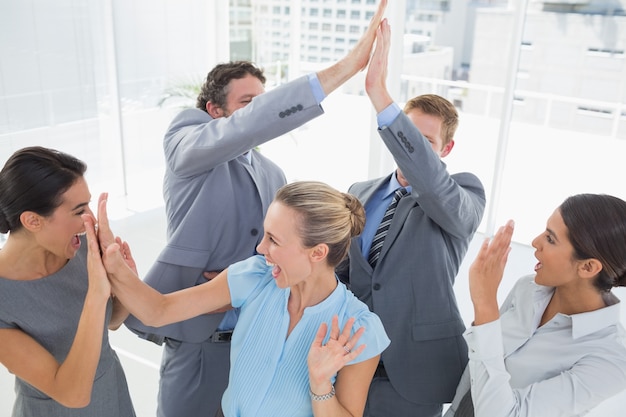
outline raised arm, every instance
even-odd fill
[[[167,294],[162,294],[145,284],[129,266],[125,260],[121,246],[116,241],[104,249],[102,258],[111,286],[116,297],[129,311],[146,325],[157,327],[191,318],[206,313],[212,312],[230,305],[230,294],[227,281],[227,271],[225,270],[212,280],[204,284]],[[106,199],[99,201],[98,212],[98,234],[102,242],[110,242],[113,235],[109,225],[106,207]]]
[[[101,353],[102,339],[106,313],[106,306],[110,296],[111,289],[100,259],[98,242],[93,230],[93,219],[88,215],[84,215],[88,241],[88,253],[87,264],[89,285],[73,342],[67,356],[60,364],[51,353],[29,335],[18,329],[0,329],[0,360],[9,371],[46,394],[67,408],[81,408],[89,405],[96,371]]]
[[[381,0],[376,13],[372,18],[367,29],[355,46],[345,57],[329,67],[317,73],[318,78],[325,93],[329,94],[361,70],[367,66],[376,36],[377,31],[382,20],[385,9],[387,5],[387,0]]]

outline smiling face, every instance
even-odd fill
[[[314,249],[303,246],[301,237],[297,234],[298,226],[298,213],[293,209],[275,201],[270,205],[264,221],[264,235],[262,241],[257,247],[257,251],[265,256],[267,264],[273,266],[272,274],[279,288],[291,287],[304,281],[312,272],[311,256]]]
[[[207,105],[207,111],[213,118],[228,117],[235,111],[248,105],[254,97],[264,93],[265,89],[261,80],[253,75],[248,74],[242,78],[236,79],[232,79],[229,83],[226,89],[226,101],[222,107],[218,107],[209,102]]]
[[[81,217],[83,213],[93,214],[88,206],[91,196],[86,182],[84,178],[80,177],[76,181],[61,197],[61,203],[49,217],[38,217],[39,224],[36,236],[40,245],[53,254],[61,258],[70,259],[75,256],[80,247],[79,235],[85,232],[84,223]]]
[[[568,238],[568,230],[558,209],[557,208],[547,221],[546,231],[533,240],[532,245],[536,250],[535,256],[539,261],[535,267],[536,276],[535,281],[541,285],[556,287],[568,284],[576,281],[578,268],[581,261],[574,259],[574,249]]]

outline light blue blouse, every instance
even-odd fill
[[[222,399],[222,406],[225,417],[258,416],[289,417],[312,416],[307,363],[306,358],[321,322],[327,322],[329,327],[333,316],[338,315],[340,329],[351,316],[355,318],[353,333],[364,325],[365,331],[358,344],[365,344],[366,348],[352,363],[364,361],[380,354],[390,343],[380,320],[340,282],[328,298],[316,305],[305,309],[303,316],[290,335],[286,337],[290,321],[287,306],[290,290],[277,287],[263,256],[257,255],[228,267],[228,280],[232,306],[241,308],[239,319],[234,331],[231,343],[231,366],[228,387]]]

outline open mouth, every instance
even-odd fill
[[[266,259],[266,265],[273,267],[272,272],[272,276],[275,278],[277,278],[281,271],[281,268],[277,265],[271,262]]]
[[[82,232],[84,233],[77,234],[73,236],[71,244],[74,249],[77,250],[80,248],[81,244],[80,236],[84,235],[86,233]]]

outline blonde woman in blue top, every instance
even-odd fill
[[[265,217],[263,239],[256,249],[260,254],[231,266],[206,284],[163,295],[144,284],[125,264],[117,244],[105,249],[104,262],[115,293],[134,315],[147,325],[159,326],[232,306],[241,308],[240,317],[232,337],[229,384],[222,400],[223,415],[227,417],[252,416],[362,416],[369,385],[381,354],[390,342],[379,319],[336,278],[334,269],[347,253],[351,238],[361,233],[365,220],[363,207],[356,198],[318,182],[297,182],[282,187],[278,192]],[[100,233],[109,233],[106,221],[106,204],[99,207]]]

